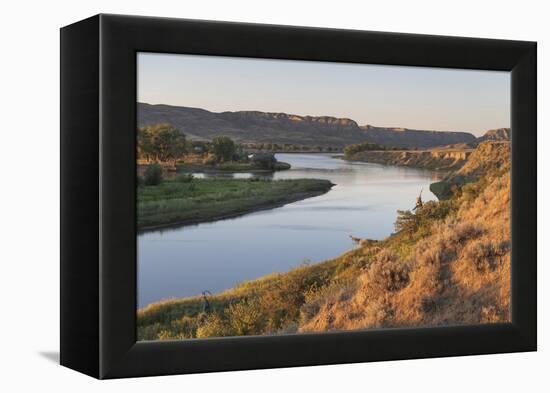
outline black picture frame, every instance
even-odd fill
[[[61,364],[97,378],[111,378],[388,360],[530,351],[537,349],[536,282],[536,42],[514,41],[294,27],[113,15],[104,14],[61,28]],[[429,328],[381,329],[332,333],[199,339],[163,342],[136,342],[136,181],[135,177],[136,77],[136,53],[140,51],[265,58],[511,71],[512,187],[512,323]]]

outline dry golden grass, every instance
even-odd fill
[[[360,329],[377,327],[430,326],[505,322],[510,320],[510,181],[509,173],[493,179],[481,194],[471,203],[464,201],[456,214],[440,222],[435,222],[431,235],[418,242],[411,256],[404,258],[389,250],[377,248],[372,262],[357,279],[356,285],[350,290],[337,291],[313,300],[318,313],[303,312],[299,332]],[[372,251],[373,247],[364,247],[365,255]],[[303,309],[312,309],[307,302]]]

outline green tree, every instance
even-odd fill
[[[185,136],[182,134],[175,128],[168,124],[161,124],[151,127],[152,142],[155,154],[158,161],[163,162],[167,162],[173,160],[174,162],[183,157],[186,151]]]
[[[212,141],[212,152],[214,155],[217,162],[223,162],[232,160],[235,154],[236,150],[235,143],[229,137],[223,136],[217,136]]]
[[[138,130],[137,143],[138,141],[138,157],[159,162],[166,162],[173,161],[175,165],[177,160],[182,159],[187,151],[186,137],[179,130],[167,123],[163,123],[142,128]]]
[[[273,153],[257,153],[253,156],[252,160],[255,164],[264,169],[273,169],[277,162],[277,160],[274,155]]]
[[[148,127],[143,127],[138,129],[137,136],[137,148],[138,158],[143,159],[149,161],[153,158],[154,152],[150,133]]]

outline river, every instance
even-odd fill
[[[269,175],[274,179],[315,178],[327,179],[336,184],[328,193],[273,209],[261,211],[236,218],[189,226],[147,232],[138,235],[138,308],[163,299],[196,295],[205,290],[215,293],[231,287],[240,282],[260,277],[273,272],[284,272],[305,262],[320,262],[337,256],[354,247],[350,235],[362,238],[381,239],[392,233],[397,209],[412,209],[419,193],[423,188],[423,200],[437,199],[429,190],[429,184],[437,179],[438,175],[432,171],[365,163],[348,162],[333,157],[329,154],[276,154],[277,160],[291,163],[292,169]],[[236,174],[235,177],[247,177],[251,174]]]

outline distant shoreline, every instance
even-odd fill
[[[282,162],[277,162],[275,167],[272,169],[267,169],[251,166],[239,168],[240,167],[226,167],[228,168],[205,165],[195,164],[176,164],[176,171],[179,173],[183,172],[186,173],[206,173],[217,174],[215,173],[223,174],[240,173],[263,174],[272,173],[283,170],[287,170],[291,168],[290,164]]]
[[[360,152],[354,154],[350,156],[344,156],[336,157],[351,162],[361,162],[372,163],[391,166],[406,167],[439,171],[451,172],[460,169],[465,163],[468,157],[473,151],[473,149],[454,150],[443,150],[427,149],[425,150],[375,150]]]
[[[215,166],[200,164],[176,164],[175,169],[172,167],[171,172],[178,173],[197,173],[220,174],[242,173],[263,174],[273,173],[278,171],[287,170],[291,168],[290,164],[283,162],[276,162],[274,169],[265,169],[250,165],[240,165],[230,166],[222,167],[224,166]],[[142,172],[150,164],[145,164],[137,164],[138,173]]]

